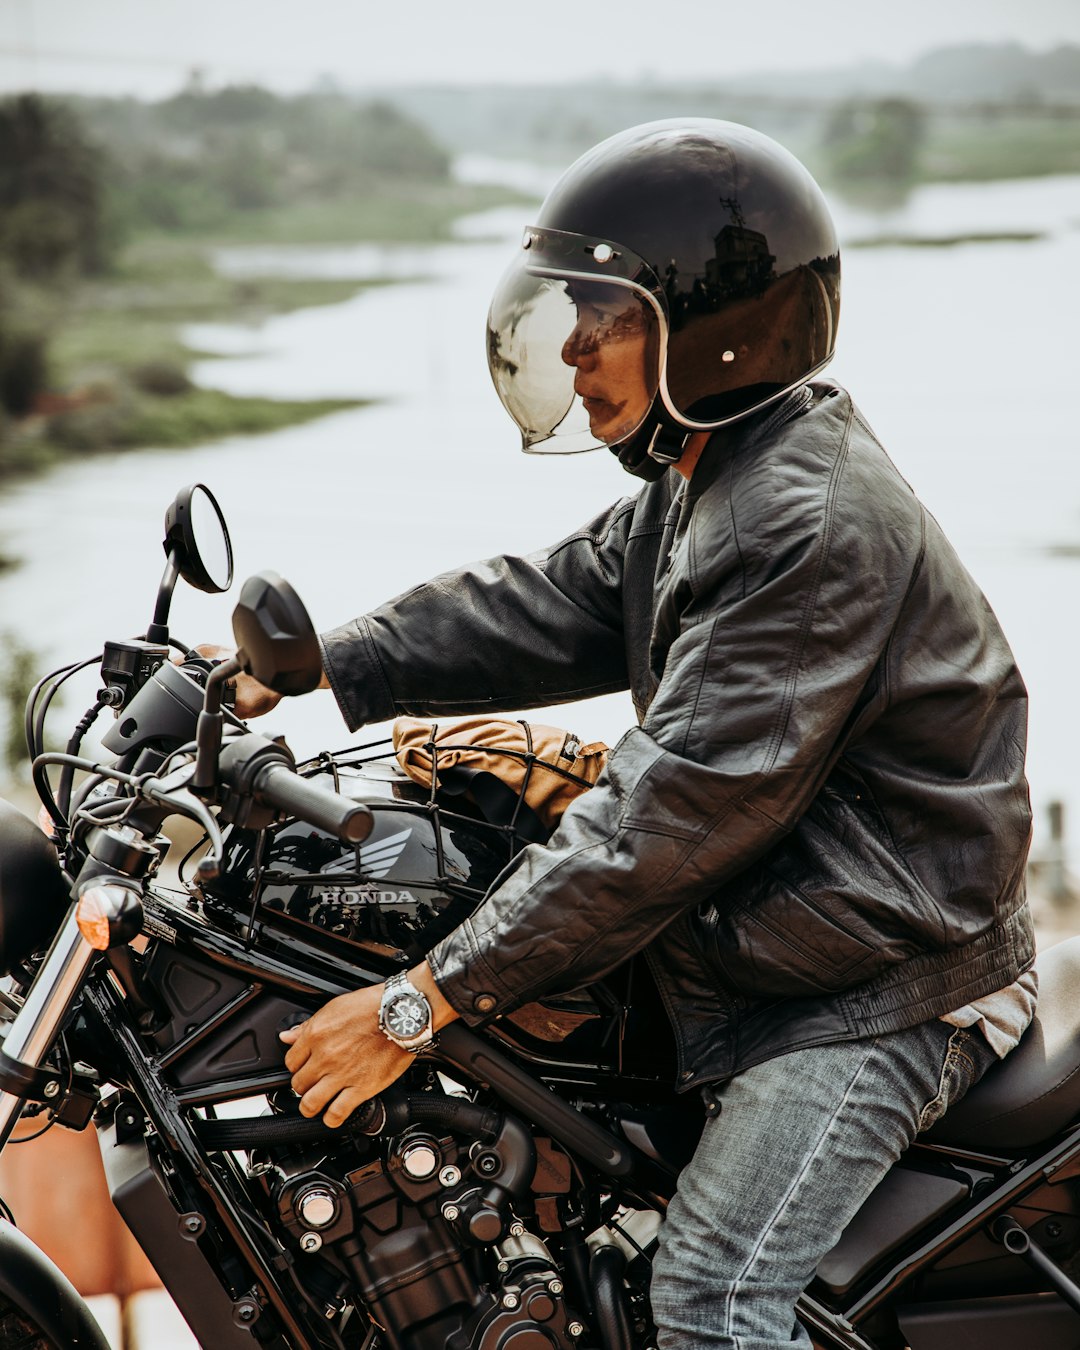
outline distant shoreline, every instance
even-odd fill
[[[365,288],[394,282],[221,275],[211,262],[215,248],[275,244],[435,243],[452,237],[452,224],[459,217],[522,199],[513,189],[449,182],[416,187],[400,197],[287,205],[247,214],[228,228],[201,234],[150,233],[130,242],[110,274],[80,282],[54,321],[50,344],[53,373],[49,391],[27,417],[8,424],[0,441],[0,486],[94,453],[166,447],[182,448],[233,435],[259,434],[365,404],[357,399],[286,400],[266,397],[239,397],[193,384],[188,373],[191,363],[208,355],[188,347],[179,334],[183,326],[208,322],[254,322],[294,310],[344,302]],[[18,564],[0,552],[0,567]]]

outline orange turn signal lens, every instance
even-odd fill
[[[142,928],[142,907],[138,896],[129,888],[112,883],[88,887],[80,896],[76,913],[78,927],[88,944],[96,950],[103,951],[131,940]]]

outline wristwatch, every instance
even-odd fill
[[[397,1047],[415,1054],[432,1045],[435,1039],[432,1009],[427,997],[412,985],[405,973],[398,973],[386,981],[379,1008],[379,1028]]]

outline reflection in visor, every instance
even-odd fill
[[[631,435],[646,417],[659,384],[659,325],[650,303],[631,285],[554,276],[536,276],[515,262],[500,284],[489,312],[488,351],[490,371],[501,400],[521,430],[524,450],[569,454],[618,443]]]

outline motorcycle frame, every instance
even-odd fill
[[[179,901],[150,890],[144,898],[149,931],[181,953],[231,972],[250,982],[249,994],[232,999],[203,1026],[164,1053],[150,1054],[127,1001],[103,962],[95,968],[82,952],[63,956],[61,935],[71,944],[71,925],[67,923],[29,990],[25,1005],[34,1029],[35,1058],[39,1064],[77,1007],[112,1038],[132,1096],[155,1133],[154,1161],[166,1161],[176,1177],[171,1189],[195,1198],[195,1213],[225,1241],[252,1283],[228,1291],[238,1325],[262,1301],[273,1314],[289,1344],[346,1348],[339,1334],[311,1306],[277,1238],[241,1202],[246,1182],[228,1153],[215,1160],[201,1144],[192,1123],[192,1112],[200,1107],[266,1094],[288,1085],[291,1075],[284,1069],[227,1079],[206,1088],[175,1089],[162,1076],[183,1050],[243,1013],[250,998],[265,990],[314,1006],[363,984],[380,982],[388,972],[335,957],[289,933],[289,961],[254,945],[254,931],[239,937],[197,918]],[[980,1197],[966,1202],[963,1209],[859,1278],[845,1299],[824,1301],[819,1290],[802,1295],[797,1311],[821,1350],[878,1350],[860,1331],[909,1281],[1042,1186],[1080,1176],[1080,1125],[1075,1125],[1037,1153],[1011,1157],[920,1142],[913,1147],[991,1178]],[[511,1048],[494,1045],[459,1026],[445,1032],[441,1058],[450,1070],[491,1087],[514,1112],[543,1127],[630,1197],[662,1210],[675,1185],[673,1174],[666,1186],[658,1168],[549,1091],[546,1084],[559,1076],[519,1065]],[[31,1287],[13,1287],[8,1296],[26,1312],[44,1322],[58,1297],[68,1298],[58,1281],[42,1277]],[[1080,1313],[1080,1289],[1036,1248],[1043,1261],[1031,1260],[1064,1301]],[[23,1103],[7,1091],[0,1096],[0,1116]],[[183,1288],[173,1293],[184,1315],[198,1319],[198,1308],[185,1307]]]

